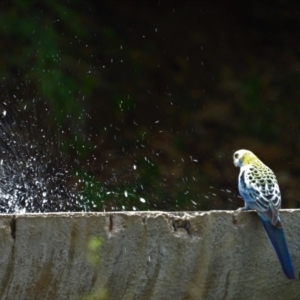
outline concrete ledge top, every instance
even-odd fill
[[[129,212],[60,213],[0,215],[0,280],[1,284],[0,299],[82,299],[86,296],[101,293],[98,299],[213,299],[295,299],[300,299],[300,280],[287,280],[283,274],[280,265],[255,212],[218,211],[186,212],[137,211]],[[281,210],[285,232],[296,273],[300,271],[300,209]],[[99,247],[91,248],[91,241],[99,239]]]
[[[23,217],[42,216],[60,216],[64,215],[69,216],[86,216],[93,215],[91,216],[98,215],[120,215],[124,214],[129,215],[137,215],[144,214],[155,215],[159,214],[174,215],[180,215],[184,214],[195,215],[216,214],[226,213],[235,215],[239,214],[256,212],[252,210],[239,212],[235,210],[220,210],[198,211],[161,211],[119,211],[97,212],[60,212],[38,213],[26,213],[6,214],[0,213],[0,217],[6,217],[19,216]],[[300,209],[280,209],[280,212],[300,212]]]

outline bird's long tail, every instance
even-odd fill
[[[296,279],[293,265],[288,248],[283,228],[279,228],[275,226],[273,226],[269,220],[264,220],[264,219],[260,217],[261,220],[265,230],[275,250],[279,260],[281,264],[282,269],[284,273],[288,279]]]

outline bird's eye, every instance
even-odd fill
[[[238,159],[239,156],[238,153],[235,153],[234,156],[235,159]]]

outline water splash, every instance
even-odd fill
[[[59,149],[58,141],[47,135],[46,130],[39,127],[34,117],[30,116],[26,120],[15,119],[13,110],[9,113],[9,108],[4,107],[0,112],[0,152],[0,213],[9,213],[42,212],[69,211],[79,211],[86,210],[87,206],[82,203],[82,197],[77,189],[78,183],[74,181],[72,174],[72,167],[67,161],[66,157]],[[9,105],[4,101],[3,106]]]

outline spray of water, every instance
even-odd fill
[[[32,115],[25,119],[21,120],[15,117],[16,113],[21,113],[16,108],[14,112],[10,110],[10,105],[4,102],[0,112],[0,212],[4,213],[39,212],[72,211],[81,211],[86,210],[87,206],[83,204],[82,197],[78,191],[78,183],[74,177],[72,165],[68,163],[66,157],[59,149],[58,141],[46,132],[47,131],[38,125],[37,120]]]

